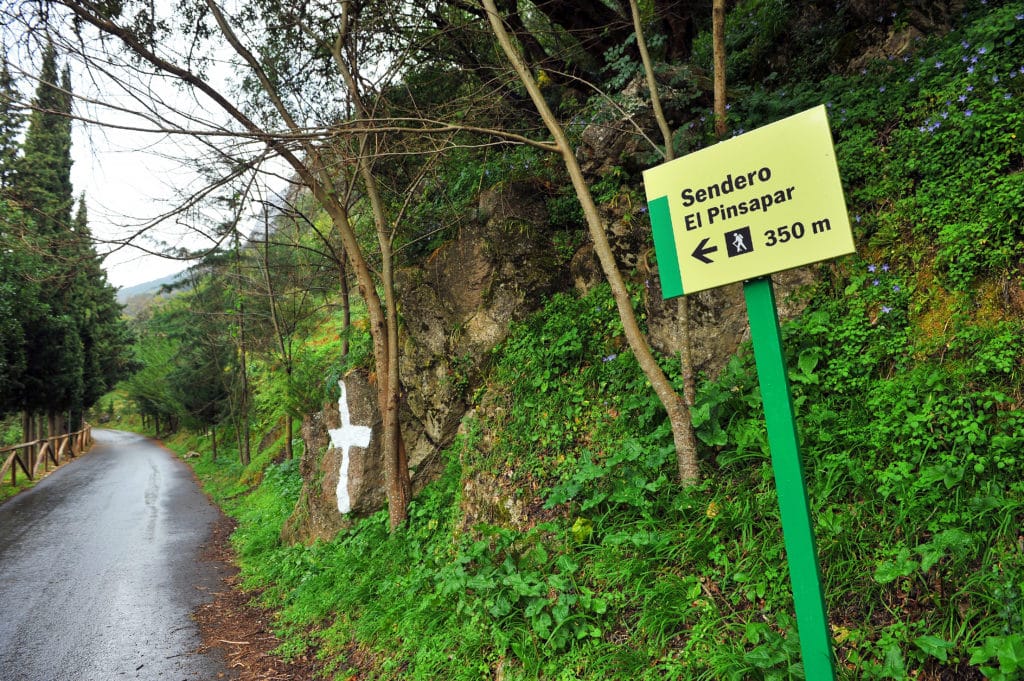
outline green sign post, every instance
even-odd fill
[[[774,474],[778,494],[786,552],[789,565],[799,637],[806,678],[813,681],[834,679],[833,657],[823,591],[789,384],[787,375],[773,287],[769,275],[743,284],[759,381],[761,389]]]
[[[775,300],[770,274],[855,252],[825,108],[818,107],[646,171],[644,178],[663,293],[666,299],[743,280],[744,289],[778,495],[804,669],[808,680],[827,681],[835,679],[831,640]]]

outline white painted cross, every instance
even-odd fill
[[[348,513],[351,509],[351,505],[348,490],[348,472],[350,457],[349,451],[352,446],[367,448],[370,442],[372,433],[372,427],[355,425],[350,422],[350,416],[347,400],[346,388],[343,380],[338,380],[341,392],[338,404],[341,424],[339,428],[328,430],[333,446],[342,450],[342,459],[337,490],[338,508],[341,513]]]

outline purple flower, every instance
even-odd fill
[[[642,205],[639,209],[640,213],[645,215],[648,211],[648,206],[646,205]]]
[[[967,109],[964,113],[965,117],[970,117],[973,115],[973,111],[971,109]]]
[[[895,285],[893,285],[892,290],[895,292],[899,292],[901,289],[901,287],[897,284]]]
[[[961,43],[962,48],[967,49],[971,46],[969,44],[966,40],[962,40]]]
[[[912,83],[916,81],[916,80],[915,76],[911,76],[908,78],[908,82]]]
[[[862,222],[861,221],[861,217],[858,213],[856,216],[855,214],[855,221],[858,223]]]
[[[940,69],[944,66],[944,62],[940,61],[936,61],[935,66],[936,69]]]
[[[992,80],[993,83],[998,83],[999,81],[999,76],[997,75],[993,75]]]
[[[1015,15],[1015,17],[1018,21],[1024,20],[1024,14],[1019,14]]]
[[[943,119],[947,119],[949,114],[949,112],[948,111],[944,111],[940,114]]]
[[[983,46],[984,47],[981,47],[977,50],[978,54],[983,55],[987,53],[987,48]]]
[[[1008,100],[1012,99],[1012,95],[1009,93],[1005,93],[1004,95],[1004,99],[1007,100]]]
[[[974,72],[974,66],[969,66],[967,69],[967,73],[969,74],[973,74]]]
[[[880,280],[878,279],[873,279],[872,284],[872,286],[876,287],[880,285]]]
[[[889,314],[892,310],[892,308],[888,306],[882,306],[881,311],[884,314]]]
[[[614,360],[618,357],[616,353],[612,353],[612,354],[602,358],[602,361],[606,363]]]
[[[877,268],[874,264],[869,264],[867,268],[868,273],[872,273],[876,272]]]
[[[966,101],[967,97],[967,95],[966,94],[962,94],[958,97],[958,101],[961,102],[961,103]]]
[[[886,90],[886,88],[885,86],[881,86],[880,88],[879,86],[879,92],[883,92],[883,94]]]
[[[886,263],[881,266],[881,271],[886,272],[890,271],[890,266]]]

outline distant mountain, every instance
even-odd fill
[[[138,296],[154,296],[162,286],[171,284],[183,277],[185,273],[175,273],[161,278],[128,287],[120,288],[117,293],[117,301],[123,304],[133,297]]]

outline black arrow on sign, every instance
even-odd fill
[[[710,238],[703,238],[693,253],[692,256],[706,264],[711,264],[714,262],[706,255],[715,252],[719,249],[716,245],[709,248],[705,248]]]

